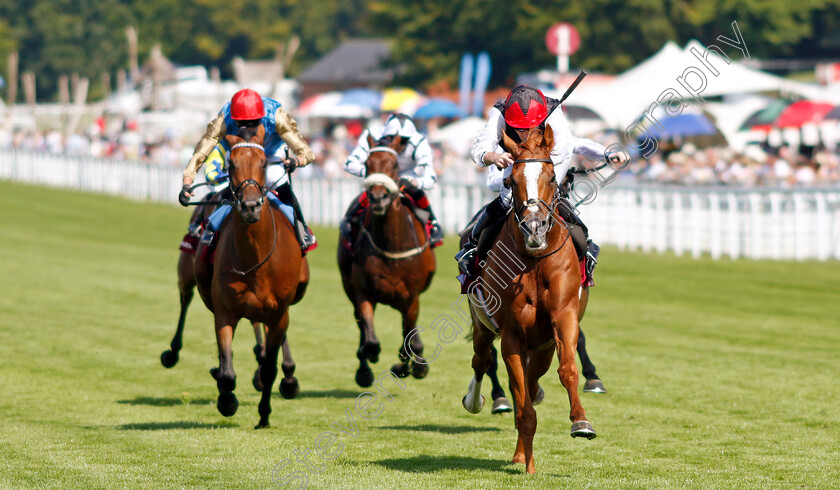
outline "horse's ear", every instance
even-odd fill
[[[254,138],[256,143],[262,145],[264,140],[265,134],[265,128],[261,123],[257,128],[256,134]]]
[[[375,141],[371,134],[368,131],[367,138],[368,147],[371,148],[372,148],[376,146],[376,142]]]
[[[508,136],[506,132],[503,132],[503,148],[509,152],[515,157],[519,153],[518,145]]]
[[[391,142],[390,147],[398,152],[398,154],[402,143],[402,137],[398,134],[393,137],[393,138]]]
[[[245,141],[241,138],[235,135],[229,135],[225,138],[228,145],[229,147],[233,147],[234,145]]]
[[[543,135],[543,141],[545,142],[545,146],[550,152],[554,147],[554,135],[553,130],[550,125],[546,124],[545,129]]]

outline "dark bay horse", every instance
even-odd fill
[[[263,206],[267,191],[265,172],[268,161],[262,146],[265,129],[260,125],[256,130],[243,127],[237,136],[227,136],[230,152],[229,171],[234,210],[219,230],[214,265],[199,260],[195,262],[195,276],[199,292],[206,306],[214,313],[216,335],[219,352],[219,369],[213,372],[220,393],[216,407],[223,416],[232,416],[238,408],[238,401],[234,393],[236,377],[232,361],[232,342],[237,322],[243,318],[266,325],[265,357],[261,365],[262,396],[259,405],[260,420],[256,428],[267,427],[269,423],[271,390],[277,374],[277,359],[289,325],[289,307],[302,299],[309,281],[309,269],[298,244],[293,226],[281,211],[270,205]],[[288,399],[294,397],[300,388],[294,375],[294,363],[287,367],[284,361],[284,377],[280,385],[281,394]]]
[[[179,354],[183,346],[183,332],[187,312],[193,298],[196,285],[194,270],[194,263],[204,252],[195,248],[191,253],[182,249],[179,256],[177,267],[178,285],[180,300],[180,311],[178,323],[169,349],[161,353],[160,359],[163,366],[167,368],[173,368],[179,361]],[[259,366],[265,355],[265,326],[257,322],[253,322],[256,341],[254,351],[258,364],[252,382],[257,391],[262,391],[262,385]],[[211,205],[197,206],[190,218],[190,223],[201,222],[209,216],[217,206]],[[293,363],[287,340],[283,345],[284,361],[288,360]],[[219,201],[221,196],[217,194],[206,196],[205,201]],[[204,247],[197,239],[186,244],[190,247]]]
[[[505,134],[504,146],[515,158],[511,174],[504,184],[512,189],[513,208],[495,242],[480,275],[485,294],[492,294],[499,303],[492,315],[474,301],[470,301],[471,316],[473,321],[474,377],[462,403],[467,410],[473,413],[480,411],[483,400],[480,394],[481,381],[491,363],[491,349],[497,326],[500,330],[502,356],[507,368],[516,411],[515,419],[519,437],[512,462],[525,464],[527,473],[534,473],[533,440],[537,423],[536,412],[533,405],[539,391],[538,379],[548,371],[555,351],[559,361],[558,375],[569,396],[572,437],[594,438],[596,434],[586,416],[577,391],[579,378],[575,358],[579,328],[581,271],[569,232],[563,225],[557,210],[558,194],[550,150],[554,145],[553,130],[547,126],[545,130],[531,130],[524,142],[517,145]],[[500,258],[510,259],[515,265],[505,263]],[[505,283],[499,288],[499,278],[505,278]]]
[[[424,225],[402,199],[398,185],[398,168],[397,151],[402,139],[397,135],[387,146],[381,141],[380,146],[369,136],[370,153],[366,163],[366,178],[364,183],[370,204],[363,212],[361,230],[351,251],[339,244],[338,251],[338,263],[345,292],[354,307],[354,313],[360,332],[360,341],[357,353],[360,364],[355,377],[357,383],[364,388],[372,384],[374,376],[368,362],[377,363],[381,349],[374,330],[374,313],[376,305],[380,303],[393,307],[401,313],[403,338],[415,329],[419,311],[419,295],[429,287],[436,268],[436,262]],[[396,376],[405,377],[410,373],[417,378],[424,378],[428,372],[428,365],[412,360],[422,356],[423,346],[418,335],[412,335],[410,347],[415,356],[405,351],[404,342],[399,351],[400,363],[394,365],[391,370]]]

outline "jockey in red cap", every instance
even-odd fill
[[[500,196],[485,207],[478,216],[465,246],[456,256],[462,272],[471,277],[476,275],[476,264],[481,258],[475,256],[481,232],[507,215],[512,201],[511,189],[497,185],[511,173],[512,157],[501,145],[504,132],[515,142],[521,141],[532,128],[551,126],[554,134],[555,142],[550,154],[558,177],[566,175],[569,169],[572,153],[577,154],[594,161],[603,161],[606,157],[606,148],[597,142],[573,136],[568,123],[560,107],[560,101],[546,96],[537,88],[526,85],[519,85],[510,92],[505,101],[497,104],[490,109],[486,125],[476,137],[471,154],[474,161],[479,167],[494,166],[499,170],[488,178],[488,184],[495,182],[491,189],[500,191]],[[588,238],[588,230],[570,205],[558,207],[565,211],[562,217],[568,223],[580,226],[584,233],[585,243],[575,243],[579,256],[584,254],[586,261],[587,286],[592,284],[591,278],[600,248]]]
[[[372,136],[374,141],[399,135],[403,144],[398,153],[400,184],[404,193],[410,196],[422,213],[427,214],[421,217],[422,222],[428,220],[431,228],[430,237],[433,247],[442,243],[443,233],[431,207],[425,191],[434,188],[437,182],[433,164],[433,153],[428,139],[418,132],[414,123],[408,115],[394,112],[388,119],[384,127],[376,130],[367,129],[361,134],[356,147],[348,157],[345,163],[345,171],[356,176],[365,177],[366,163],[370,149],[367,140],[368,135]],[[354,200],[340,226],[342,236],[347,242],[352,243],[352,228],[366,202],[363,198]]]
[[[231,100],[208,125],[205,133],[198,143],[183,176],[183,187],[178,199],[185,206],[192,194],[189,188],[193,182],[196,174],[210,155],[212,164],[224,169],[226,156],[228,150],[225,136],[238,133],[241,128],[254,128],[262,124],[266,130],[263,145],[266,154],[271,158],[281,158],[289,167],[306,166],[315,160],[314,154],[299,132],[296,123],[276,100],[262,96],[254,90],[242,89],[234,94]],[[315,238],[304,222],[299,203],[293,194],[286,175],[270,180],[277,183],[275,190],[280,200],[293,208],[296,221],[294,225],[302,250],[309,250],[315,246]],[[202,239],[210,242],[213,230],[208,230]],[[214,214],[229,211],[225,206],[220,206]],[[296,158],[285,156],[288,149],[295,153]],[[271,169],[284,167],[278,165],[269,167]]]

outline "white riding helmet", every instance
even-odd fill
[[[395,113],[390,116],[385,125],[383,133],[383,136],[394,136],[398,134],[403,138],[409,139],[412,138],[418,134],[416,127],[412,120],[408,115],[400,113]]]

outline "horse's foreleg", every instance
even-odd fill
[[[265,355],[265,341],[267,328],[264,324],[257,322],[251,322],[254,329],[256,343],[253,350],[257,361],[258,365],[251,383],[258,392],[262,392],[261,368]]]
[[[214,376],[220,393],[217,404],[218,411],[224,416],[232,416],[238,410],[238,401],[233,392],[236,385],[236,377],[232,360],[232,343],[237,319],[231,315],[216,312],[215,318],[217,343],[219,354],[219,368],[215,373],[211,372]]]
[[[285,377],[281,380],[279,389],[282,396],[287,399],[295,398],[299,392],[299,384],[297,379],[294,375],[296,365],[292,356],[288,339],[288,335],[285,335],[282,345],[283,358],[282,365],[282,369]],[[288,317],[288,312],[286,316]]]
[[[277,364],[279,352],[284,342],[288,323],[288,310],[279,323],[273,325],[269,325],[266,337],[265,358],[261,366],[261,379],[263,387],[260,402],[258,408],[260,419],[256,429],[267,427],[269,426],[269,416],[271,412],[270,398],[273,385],[277,375]]]
[[[535,464],[533,458],[533,440],[537,425],[536,412],[533,407],[525,376],[526,350],[524,344],[517,334],[513,329],[503,329],[502,336],[502,355],[506,365],[509,377],[511,390],[516,406],[516,413],[515,417],[518,434],[517,446],[512,461],[516,463],[524,463],[526,467],[526,472],[531,474],[535,472]]]
[[[424,347],[419,335],[415,330],[419,313],[419,297],[416,297],[406,310],[402,311],[402,324],[403,342],[398,354],[401,362],[392,366],[392,372],[402,377],[407,376],[409,373],[418,379],[425,378],[429,370],[428,364],[422,356]],[[406,349],[406,341],[408,338],[408,349]]]
[[[474,353],[471,364],[474,371],[474,376],[470,383],[467,393],[462,400],[462,404],[466,410],[472,413],[479,413],[483,407],[484,403],[484,398],[481,394],[481,386],[483,378],[494,360],[495,351],[492,344],[495,337],[488,330],[473,319],[473,349]]]
[[[379,354],[381,350],[378,339],[376,338],[373,326],[373,316],[375,308],[375,304],[366,300],[358,300],[354,306],[357,323],[360,331],[360,340],[359,347],[357,351],[357,357],[360,361],[360,365],[356,373],[356,381],[359,386],[364,387],[371,386],[374,378],[373,373],[367,361],[378,362]]]
[[[182,252],[179,257],[178,268],[180,300],[180,312],[175,334],[170,344],[170,350],[164,351],[160,357],[162,365],[167,368],[171,368],[175,366],[179,359],[179,352],[182,347],[182,338],[185,321],[188,308],[194,295],[195,281],[193,274],[193,257],[186,253]]]
[[[491,361],[486,373],[491,383],[491,397],[493,400],[493,406],[491,410],[492,414],[504,413],[513,411],[513,407],[511,403],[507,398],[505,392],[498,379],[498,352],[491,342]]]
[[[558,374],[561,381],[567,391],[570,403],[570,419],[573,423],[571,437],[579,437],[594,438],[596,433],[587,419],[578,394],[579,375],[575,361],[575,352],[579,330],[579,326],[577,318],[577,312],[568,307],[554,314],[552,319],[558,359],[559,361]]]

